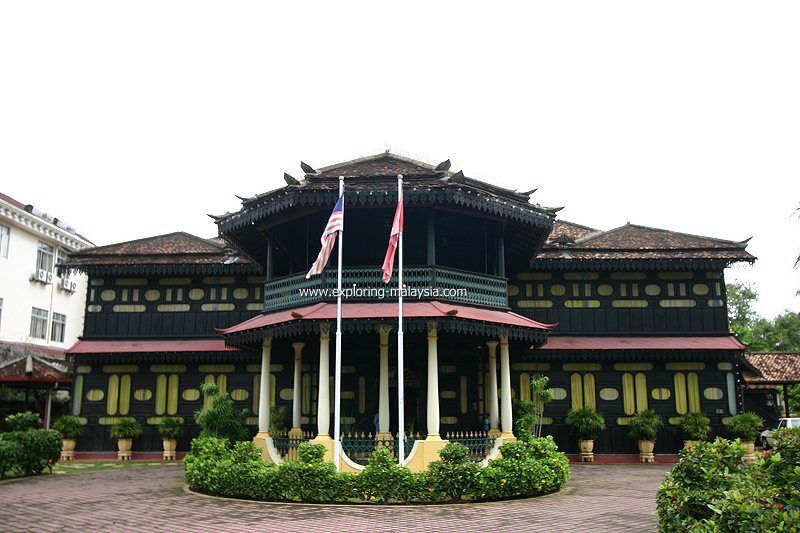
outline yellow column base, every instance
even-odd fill
[[[268,454],[266,448],[266,443],[265,439],[270,437],[270,433],[266,432],[259,431],[252,439],[254,447],[260,451],[262,459],[271,462],[271,459]]]
[[[428,435],[426,439],[422,441],[416,441],[415,445],[416,451],[410,459],[406,466],[411,470],[415,472],[421,472],[426,470],[431,463],[440,459],[439,452],[449,441],[441,439],[439,435]]]
[[[325,446],[325,454],[323,460],[329,462],[334,462],[334,442],[330,435],[324,434],[320,435],[317,435],[311,442]]]
[[[499,428],[495,427],[489,430],[487,436],[489,438],[493,438],[495,439],[501,436],[501,432],[500,432]]]
[[[303,430],[299,427],[292,427],[290,431],[288,432],[288,436],[290,439],[293,438],[303,438]]]
[[[514,435],[513,432],[501,432],[499,436],[500,439],[501,437],[504,441],[504,443],[512,443],[517,441],[517,439]]]

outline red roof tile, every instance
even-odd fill
[[[549,336],[546,344],[542,346],[541,350],[689,350],[744,350],[745,346],[738,341],[734,336],[670,337],[616,337],[562,336]]]
[[[103,354],[134,353],[183,353],[239,351],[238,349],[226,346],[222,339],[209,339],[205,340],[80,340],[66,352],[70,355]]]
[[[760,376],[755,376],[750,373],[743,373],[743,376],[748,383],[759,384],[787,383],[800,382],[800,353],[780,352],[772,352],[768,353],[745,353],[745,360],[760,373]]]

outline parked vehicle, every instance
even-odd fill
[[[800,417],[794,417],[792,418],[780,418],[778,424],[773,428],[762,431],[760,435],[760,444],[765,449],[769,449],[775,446],[775,440],[773,436],[776,431],[783,428],[787,428],[800,427]]]

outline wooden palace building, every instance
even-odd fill
[[[315,170],[305,165],[302,180],[285,175],[287,186],[244,200],[239,211],[215,217],[220,237],[207,239],[176,233],[74,252],[62,267],[89,275],[83,338],[68,351],[74,362],[74,413],[84,419],[87,430],[78,450],[114,450],[108,427],[119,416],[135,416],[146,429],[134,450],[161,450],[157,422],[164,416],[182,417],[186,430],[179,451],[199,432],[192,415],[204,404],[199,385],[213,381],[252,415],[247,419],[254,436],[283,435],[282,428],[294,436],[332,435],[336,254],[320,276],[305,277],[320,248],[320,236],[338,196],[339,177],[344,175],[345,197],[342,328],[341,423],[344,435],[389,438],[397,432],[397,300],[383,280],[381,267],[397,201],[397,175],[404,176],[405,215],[403,276],[407,289],[404,310],[404,426],[422,442],[450,438],[511,436],[514,398],[529,399],[531,378],[547,374],[555,396],[545,411],[544,434],[552,434],[561,448],[573,453],[577,446],[563,420],[570,407],[591,406],[604,415],[608,428],[597,441],[596,453],[634,453],[637,445],[626,436],[629,416],[653,407],[668,422],[657,440],[656,451],[674,452],[682,443],[674,428],[680,414],[704,410],[720,435],[723,420],[741,408],[740,366],[745,349],[728,330],[724,269],[735,262],[753,262],[745,244],[629,224],[606,232],[557,219],[557,210],[530,203],[530,193],[516,192],[449,171],[447,162],[436,167],[388,152]]]

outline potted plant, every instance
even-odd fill
[[[726,423],[727,429],[734,437],[739,439],[746,449],[746,453],[744,459],[747,463],[755,460],[755,441],[759,434],[758,430],[763,427],[763,418],[752,412],[745,412],[732,416]]]
[[[631,417],[630,422],[629,437],[637,441],[639,449],[641,462],[654,462],[654,457],[653,450],[658,431],[663,424],[662,418],[652,409],[645,409]]]
[[[74,459],[77,439],[82,436],[84,429],[80,419],[76,416],[64,415],[55,420],[53,427],[62,437],[62,448],[60,460],[65,461]]]
[[[140,423],[134,417],[123,417],[115,420],[110,429],[110,435],[118,440],[118,460],[130,460],[132,455],[131,452],[133,439],[142,435],[143,431]]]
[[[705,440],[710,430],[710,420],[703,412],[691,412],[682,416],[678,426],[684,437],[684,447],[687,447],[694,442]]]
[[[594,441],[597,437],[600,431],[605,430],[605,422],[602,414],[589,407],[573,408],[567,414],[565,418],[565,423],[571,427],[573,432],[577,435],[580,454],[580,460],[584,462],[592,462],[594,458],[593,451]]]
[[[181,418],[173,417],[166,417],[161,419],[159,426],[159,432],[161,435],[163,443],[163,460],[176,460],[176,455],[177,439],[182,435],[183,431],[182,424],[183,422]]]

